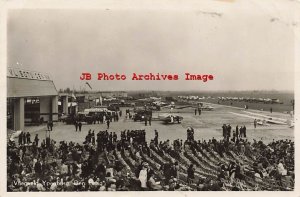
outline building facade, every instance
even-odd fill
[[[30,71],[14,68],[8,68],[7,73],[7,127],[14,130],[24,130],[25,123],[30,124],[40,123],[49,121],[58,121],[58,93],[56,88],[52,80],[49,75],[40,73],[41,72]]]

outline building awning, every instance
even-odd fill
[[[45,80],[25,79],[21,78],[7,77],[7,97],[11,98],[12,97],[31,97],[50,96],[54,96],[58,95],[58,93],[54,84],[53,81],[49,80]]]

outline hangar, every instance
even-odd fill
[[[44,122],[51,121],[58,121],[58,93],[56,88],[52,80],[49,75],[34,71],[30,71],[14,68],[8,68],[7,71],[7,128],[14,130],[23,130],[25,125],[40,124]]]

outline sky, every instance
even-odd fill
[[[89,90],[85,82],[80,80],[81,73],[88,72],[92,74],[92,78],[89,82],[94,90],[197,90],[201,91],[218,90],[294,90],[295,41],[294,31],[299,29],[300,22],[293,12],[300,8],[300,3],[296,0],[230,0],[224,1],[208,0],[191,6],[188,2],[182,6],[144,7],[127,8],[121,6],[101,7],[94,9],[14,9],[8,11],[7,22],[7,66],[50,74],[57,89],[66,88],[84,89]],[[156,74],[179,74],[179,81],[131,81],[132,73],[145,74],[151,73]],[[128,80],[122,81],[97,81],[97,73],[113,73],[126,74]],[[195,74],[214,74],[214,80],[205,83],[201,81],[184,81],[184,72]]]

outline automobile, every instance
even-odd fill
[[[65,122],[65,121],[68,117],[68,115],[63,115],[59,116],[59,119],[57,119],[61,122]]]
[[[60,121],[62,121],[64,123],[69,124],[73,124],[76,119],[76,117],[75,116],[70,114],[71,115],[65,115],[61,116]]]
[[[61,121],[67,124],[74,124],[75,120],[76,121],[86,122],[88,124],[92,124],[93,122],[93,117],[89,115],[88,114],[83,112],[80,112],[76,115],[72,114],[68,115],[65,115],[60,118]]]
[[[133,118],[134,121],[145,121],[146,118],[151,117],[152,117],[152,111],[150,110],[136,110],[134,115]]]
[[[76,119],[77,120],[82,122],[86,122],[88,124],[92,124],[94,120],[93,116],[91,116],[87,113],[82,112],[78,112]]]

